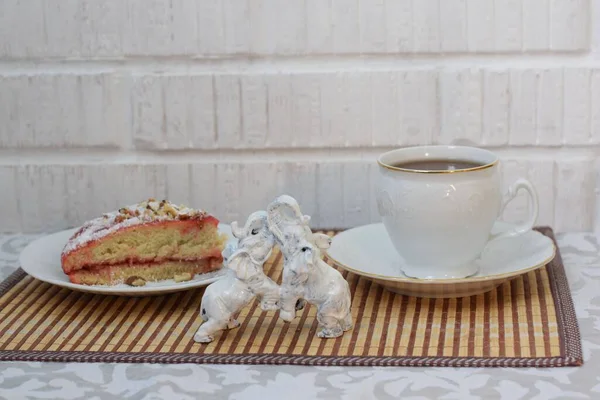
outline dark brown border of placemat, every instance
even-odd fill
[[[59,351],[52,352],[34,351],[0,351],[0,361],[64,362],[159,363],[171,364],[186,363],[209,364],[283,365],[326,366],[386,366],[445,367],[548,367],[581,366],[583,362],[580,332],[572,298],[560,251],[551,228],[547,227],[534,228],[553,240],[557,250],[555,258],[547,267],[556,312],[562,357],[515,358],[504,357],[496,358],[464,357],[395,357],[309,356],[266,354],[242,354],[232,355],[160,353],[75,352]],[[28,275],[20,268],[0,284],[0,297]]]

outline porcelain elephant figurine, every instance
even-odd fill
[[[299,302],[306,301],[317,306],[317,318],[321,328],[318,337],[329,338],[337,337],[353,327],[351,311],[351,296],[348,283],[338,271],[330,266],[322,260],[321,250],[330,247],[331,239],[326,235],[312,232],[308,225],[310,217],[301,213],[298,203],[291,196],[283,195],[274,200],[267,209],[269,228],[273,234],[284,256],[283,277],[280,292],[280,317],[287,322],[292,321],[295,317]]]
[[[213,341],[215,333],[225,329],[230,329],[238,327],[237,314],[256,297],[260,297],[262,310],[276,310],[279,306],[279,286],[263,273],[263,265],[270,257],[275,241],[274,237],[268,228],[266,211],[257,211],[249,216],[243,228],[239,227],[235,222],[231,224],[233,235],[239,240],[237,246],[229,246],[223,252],[226,275],[207,287],[202,299],[200,315],[204,322],[199,328],[194,337],[195,342],[207,343]]]

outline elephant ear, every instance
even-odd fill
[[[228,262],[227,267],[234,271],[237,278],[243,281],[248,280],[253,274],[254,276],[253,265],[250,256],[246,251],[238,251],[231,255]]]

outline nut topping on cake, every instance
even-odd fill
[[[145,286],[146,284],[146,280],[138,276],[130,276],[125,280],[125,284],[136,287]]]
[[[189,281],[192,279],[192,275],[190,273],[186,272],[183,273],[174,275],[174,280],[179,283],[180,282]]]
[[[123,207],[114,212],[105,214],[101,217],[92,220],[83,225],[82,229],[64,249],[63,254],[89,242],[101,238],[122,228],[136,225],[140,225],[152,222],[175,220],[203,219],[208,215],[205,211],[194,209],[181,205],[175,205],[167,200],[157,201],[153,198],[149,199],[133,205]]]

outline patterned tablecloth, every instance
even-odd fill
[[[539,369],[531,368],[500,369],[494,368],[455,368],[325,367],[205,365],[99,364],[0,362],[0,399],[106,399],[110,398],[133,399],[278,399],[384,399],[388,398],[417,399],[539,399],[600,399],[600,266],[600,246],[594,235],[577,233],[558,235],[558,240],[572,290],[581,330],[585,362],[584,367]],[[0,279],[4,279],[18,267],[18,253],[37,235],[0,235]]]

